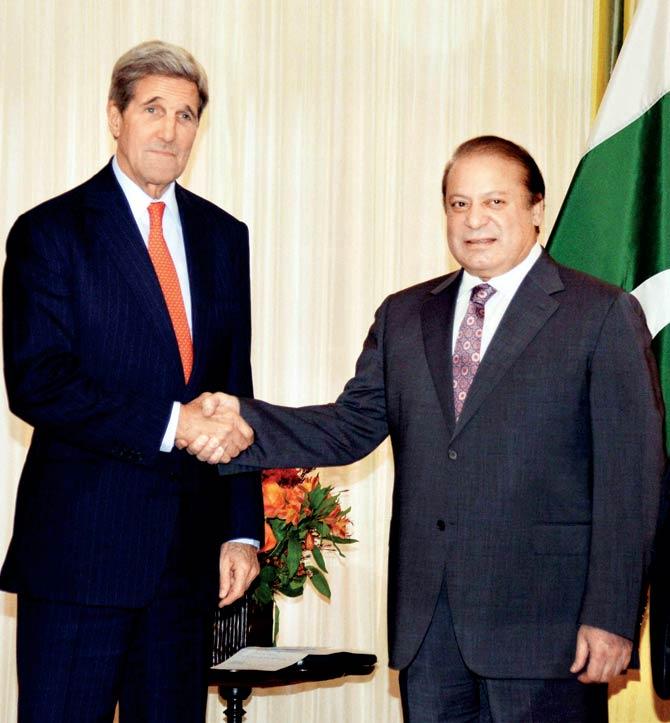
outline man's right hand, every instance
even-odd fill
[[[239,403],[237,398],[221,393],[214,394],[204,393],[187,404],[181,405],[175,440],[175,445],[180,449],[186,448],[189,453],[210,464],[227,463],[254,442],[254,432],[239,414]]]
[[[625,671],[630,660],[632,649],[632,640],[596,627],[583,624],[578,629],[576,644],[576,653],[570,672],[577,675],[577,679],[583,683],[607,683],[612,681],[614,677]]]

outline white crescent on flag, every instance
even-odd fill
[[[670,269],[666,269],[649,278],[631,292],[640,302],[645,314],[649,330],[653,338],[666,326],[670,323]]]

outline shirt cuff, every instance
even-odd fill
[[[260,542],[257,540],[249,538],[236,538],[227,541],[230,542],[237,542],[251,545],[259,549],[260,547]]]
[[[168,453],[172,451],[174,445],[178,423],[181,404],[174,401],[170,418],[159,451]]]

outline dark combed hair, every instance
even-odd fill
[[[155,40],[142,43],[132,48],[118,59],[113,69],[108,99],[123,113],[133,97],[136,83],[143,78],[152,75],[182,78],[192,82],[197,86],[199,98],[198,117],[199,119],[209,99],[207,77],[203,68],[193,56],[183,48],[163,41]]]
[[[486,135],[476,137],[466,141],[457,147],[445,168],[442,180],[442,194],[443,204],[446,210],[446,195],[448,175],[455,162],[461,158],[472,155],[484,154],[500,156],[515,162],[524,170],[524,183],[529,193],[529,200],[532,205],[545,198],[545,183],[541,172],[536,162],[527,150],[521,146],[509,140],[496,136]]]

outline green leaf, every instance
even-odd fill
[[[275,517],[270,518],[266,518],[266,520],[274,532],[277,532],[283,525],[284,527],[285,522],[279,518]]]
[[[285,585],[280,588],[281,593],[288,597],[297,597],[303,594],[304,590],[304,584],[307,577],[302,577],[291,580]]]
[[[330,535],[330,529],[326,523],[319,521],[314,526],[318,533],[321,538],[327,539]]]
[[[262,583],[257,586],[254,592],[253,596],[256,602],[262,605],[271,603],[273,600],[273,595],[271,587],[267,583]]]
[[[331,598],[331,590],[325,577],[316,567],[311,566],[307,568],[313,573],[310,580],[317,591],[329,599]]]
[[[268,522],[275,536],[278,540],[284,537],[285,533],[286,523],[278,518],[270,518]]]
[[[288,541],[287,568],[288,577],[293,577],[297,572],[302,556],[302,548],[299,539],[295,539],[294,537],[290,537]]]
[[[319,548],[315,546],[311,551],[314,560],[318,566],[323,572],[327,572],[327,570],[323,556],[322,552]]]
[[[326,488],[317,487],[308,494],[309,503],[312,509],[316,511],[320,506],[327,495],[328,491]]]
[[[286,540],[288,533],[286,524],[280,520],[274,518],[268,521],[276,540],[276,546],[270,551],[273,556],[278,556],[283,550],[286,544]]]
[[[303,592],[302,588],[297,590],[290,588],[286,588],[279,590],[283,595],[287,597],[299,597]]]
[[[261,583],[271,584],[277,576],[277,572],[275,567],[271,565],[264,565],[261,569],[259,575],[259,579]]]
[[[321,519],[326,518],[335,508],[338,502],[332,498],[326,498],[320,505],[315,512],[317,516]]]
[[[357,542],[358,542],[358,540],[353,538],[343,538],[332,535],[328,539],[335,543],[342,544],[351,544]]]

